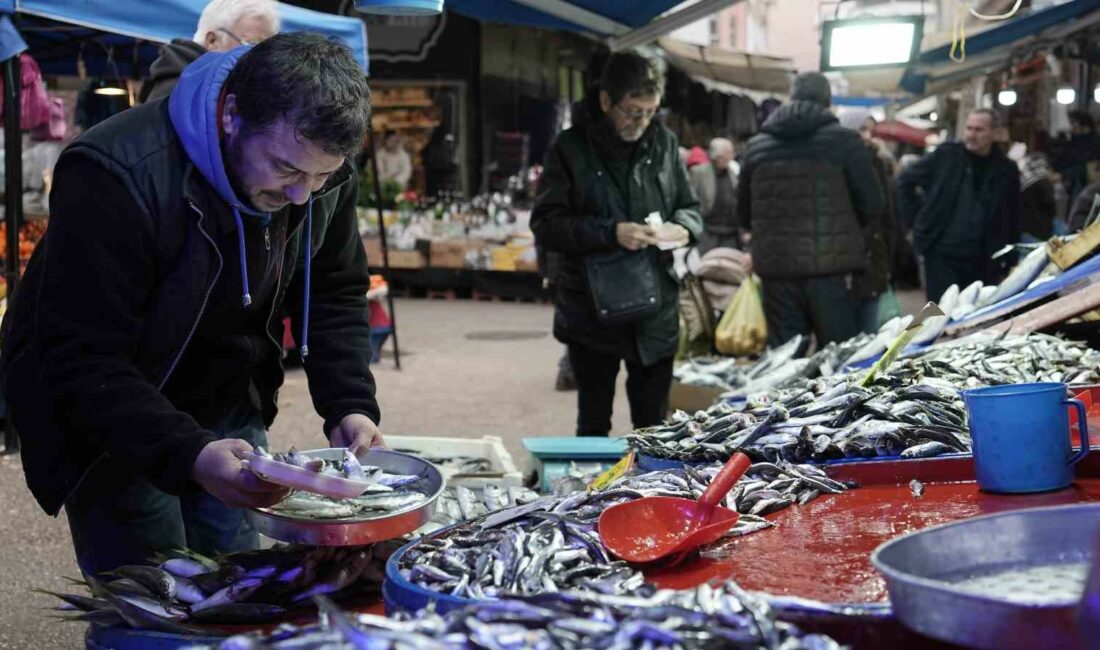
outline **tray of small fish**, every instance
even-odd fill
[[[759,650],[840,650],[841,646],[827,635],[803,633],[798,627],[775,619],[766,602],[731,583],[712,587],[708,585],[689,592],[664,591],[633,596],[611,597],[587,593],[549,593],[527,598],[485,603],[445,613],[431,611],[399,613],[392,617],[345,612],[322,597],[317,604],[324,615],[313,625],[283,626],[271,632],[243,634],[196,647],[191,650],[252,650],[290,648],[400,650],[483,650],[600,648],[604,649],[701,650],[708,648],[739,648]]]
[[[361,465],[370,468],[367,488],[357,498],[333,499],[321,495],[303,491],[292,492],[285,500],[271,507],[246,511],[248,518],[261,534],[280,541],[321,546],[350,546],[367,544],[400,537],[421,527],[431,519],[439,497],[445,488],[445,481],[437,468],[430,463],[415,456],[373,447],[357,459]],[[344,449],[320,449],[300,453],[306,458],[321,459],[333,464],[345,462]]]
[[[895,615],[907,626],[933,638],[970,647],[1007,650],[1041,648],[1075,649],[1095,646],[1081,638],[1075,621],[1092,559],[1093,542],[1100,527],[1100,502],[1004,512],[933,527],[903,535],[880,546],[870,560],[885,577]]]
[[[721,466],[711,466],[629,476],[616,481],[603,491],[544,497],[532,502],[488,514],[410,543],[393,555],[387,565],[387,605],[392,609],[418,610],[433,602],[439,612],[482,600],[570,590],[583,590],[610,595],[631,593],[644,587],[647,578],[641,570],[616,559],[601,543],[596,527],[601,512],[612,505],[651,495],[677,496],[697,499]],[[758,463],[749,469],[723,503],[743,514],[726,537],[750,535],[773,526],[766,516],[793,505],[802,506],[820,498],[846,492],[847,486],[826,476],[820,468],[782,463]]]

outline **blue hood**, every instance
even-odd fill
[[[231,208],[236,226],[239,251],[243,306],[248,307],[252,304],[248,280],[244,224],[241,217],[241,212],[254,216],[263,227],[270,223],[270,214],[257,211],[237,197],[227,175],[220,146],[218,106],[224,84],[231,71],[251,46],[242,46],[225,53],[208,52],[184,69],[169,99],[169,116],[188,157],[218,194]],[[308,330],[311,296],[312,209],[313,200],[312,194],[308,200],[305,230],[305,251],[302,332],[298,343],[302,358],[308,356]]]
[[[249,50],[250,46],[242,46],[227,52],[208,52],[184,69],[169,99],[169,113],[171,122],[177,133],[189,158],[225,202],[240,211],[261,218],[261,222],[266,224],[270,215],[255,210],[237,197],[228,178],[220,148],[218,105],[224,83],[240,57]]]

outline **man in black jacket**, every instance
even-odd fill
[[[2,326],[2,388],[21,441],[27,483],[44,510],[55,515],[65,505],[80,567],[90,573],[143,561],[156,549],[184,545],[207,554],[253,547],[259,540],[239,508],[268,506],[286,494],[243,468],[240,457],[265,441],[283,379],[281,337],[284,312],[294,321],[314,403],[331,446],[359,448],[381,443],[374,383],[369,367],[368,269],[356,222],[357,177],[349,159],[359,150],[369,118],[369,89],[348,48],[312,33],[277,36],[255,47],[208,55],[185,71],[170,98],[130,109],[89,130],[62,153],[55,170],[49,231],[33,255]]]
[[[898,198],[903,225],[912,232],[914,246],[923,263],[928,300],[939,300],[949,286],[956,283],[960,288],[979,280],[987,284],[996,284],[1003,276],[1003,264],[991,259],[993,253],[1009,244],[1019,242],[1022,235],[1022,208],[1019,169],[994,142],[994,132],[999,125],[996,113],[988,109],[977,109],[967,117],[963,143],[947,142],[905,170],[898,178]]]
[[[530,222],[538,245],[548,252],[561,253],[556,282],[554,337],[567,344],[578,390],[578,436],[607,436],[610,430],[616,378],[624,361],[628,369],[627,390],[634,427],[658,424],[665,416],[679,331],[678,285],[671,273],[671,252],[657,250],[660,243],[674,247],[692,242],[702,232],[698,206],[679,156],[675,136],[653,120],[661,100],[663,81],[653,63],[634,53],[615,53],[604,66],[597,106],[590,108],[584,120],[560,134],[548,152]],[[653,283],[652,308],[637,317],[611,322],[597,313],[587,261],[637,260],[624,277],[609,281],[627,288]],[[656,227],[645,222],[654,213],[663,223]]]
[[[791,100],[773,112],[758,134],[750,140],[742,163],[738,207],[742,227],[751,232],[753,265],[762,280],[763,305],[768,328],[768,345],[776,346],[799,334],[814,334],[819,345],[850,338],[859,332],[858,303],[852,292],[853,274],[866,271],[868,260],[862,232],[877,230],[873,221],[881,218],[883,196],[873,170],[871,154],[856,132],[842,127],[829,109],[831,96],[828,80],[818,72],[799,74],[792,87]]]
[[[278,33],[280,24],[278,4],[275,0],[212,0],[203,10],[193,40],[175,39],[162,47],[159,55],[150,68],[149,78],[143,83],[139,96],[141,103],[168,96],[176,84],[183,69],[207,52],[225,52],[242,45],[254,45]]]

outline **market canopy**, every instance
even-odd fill
[[[103,65],[108,54],[121,75],[131,76],[133,63],[147,64],[149,59],[156,56],[156,47],[136,45],[141,42],[166,43],[176,38],[191,39],[195,32],[199,17],[208,0],[0,0],[0,14],[18,14],[16,27],[45,72],[57,74],[76,74],[78,58],[83,59],[91,74],[104,74],[104,70],[94,69]],[[368,69],[367,37],[364,23],[359,19],[324,13],[281,3],[279,9],[283,32],[315,31],[340,38],[349,46],[364,69]]]
[[[631,29],[641,27],[676,6],[682,4],[683,0],[445,0],[446,9],[478,20],[553,29],[589,32],[604,35],[620,34]]]
[[[664,37],[658,41],[669,63],[692,76],[706,78],[747,89],[777,93],[786,93],[794,76],[794,67],[791,59],[727,51],[719,48],[699,46]]]

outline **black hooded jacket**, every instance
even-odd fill
[[[190,40],[176,39],[161,48],[160,54],[150,67],[149,78],[143,83],[138,100],[142,103],[168,96],[174,88],[183,69],[207,52],[202,46]]]
[[[881,219],[883,194],[876,178],[870,153],[856,132],[842,127],[827,107],[811,101],[792,101],[774,111],[759,133],[750,140],[742,164],[739,188],[738,212],[742,227],[751,231],[754,267],[762,278],[791,278],[812,277],[864,271],[867,263],[862,232],[876,219]]]

